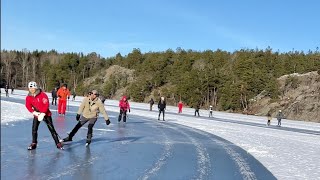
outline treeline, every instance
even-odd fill
[[[120,53],[113,57],[104,59],[95,53],[84,55],[80,53],[58,53],[53,50],[48,52],[44,51],[36,51],[30,52],[26,50],[18,51],[11,51],[1,50],[1,85],[7,84],[17,87],[25,87],[28,81],[37,80],[43,89],[49,91],[59,83],[66,83],[79,94],[85,93],[91,85],[83,83],[86,78],[96,75],[113,65],[117,65],[134,70],[134,83],[119,81],[119,77],[112,76],[107,82],[101,85],[100,91],[106,96],[112,97],[119,88],[127,87],[127,95],[136,102],[146,101],[150,95],[154,97],[165,96],[170,104],[174,104],[181,100],[187,105],[192,106],[199,104],[206,107],[212,105],[220,110],[248,110],[250,106],[250,99],[263,91],[272,98],[276,99],[280,95],[276,78],[286,74],[297,73],[303,73],[320,70],[320,54],[318,50],[306,52],[294,51],[281,53],[275,52],[270,48],[264,50],[254,49],[243,49],[232,52],[219,50],[195,51],[178,48],[174,51],[170,49],[163,52],[155,52],[141,53],[139,49],[135,49],[124,57]],[[100,84],[104,81],[98,78],[92,84]]]
[[[38,82],[43,90],[49,91],[55,87],[62,83],[68,84],[69,88],[75,90],[78,86],[82,84],[83,80],[93,75],[101,69],[107,66],[109,61],[107,61],[99,55],[95,53],[91,53],[87,55],[83,55],[83,53],[59,53],[54,50],[48,51],[34,51],[30,52],[26,48],[21,51],[13,51],[1,50],[1,87],[7,84],[11,87],[26,87],[28,82],[32,80]]]

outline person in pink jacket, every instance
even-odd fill
[[[123,96],[119,102],[120,112],[118,119],[118,122],[120,122],[122,118],[123,115],[123,122],[126,122],[127,113],[128,109],[130,113],[130,106],[128,101],[126,97],[127,96]]]
[[[183,104],[182,101],[179,101],[178,106],[178,113],[182,113]]]

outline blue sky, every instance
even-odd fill
[[[313,50],[320,46],[320,16],[319,12],[320,0],[288,1],[270,0],[266,1],[250,0],[241,1],[237,0],[216,1],[200,0],[160,0],[156,1],[148,0],[97,0],[93,1],[83,0],[57,0],[53,1],[43,0],[1,0],[1,49],[14,50],[21,50],[25,48],[32,50],[49,50],[54,49],[60,52],[82,52],[87,53],[96,52],[104,57],[114,56],[119,52],[123,55],[127,55],[135,48],[139,48],[142,52],[157,51],[164,51],[170,48],[174,51],[178,47],[200,51],[209,49],[214,50],[219,49],[231,51],[243,48],[255,48],[264,49],[269,46],[275,51],[279,50],[282,52],[294,50],[304,51]]]

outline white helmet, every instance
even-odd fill
[[[32,81],[28,83],[28,88],[37,88],[37,83],[33,81]]]

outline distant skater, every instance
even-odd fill
[[[61,115],[65,115],[66,111],[67,103],[67,99],[71,98],[70,97],[70,92],[67,88],[67,85],[65,84],[64,83],[58,91],[57,90],[57,95],[59,99],[58,102],[58,114]]]
[[[211,104],[209,107],[209,117],[213,117],[213,106]]]
[[[182,113],[183,104],[182,101],[179,101],[178,106],[178,113]]]
[[[163,115],[163,121],[165,121],[165,117],[164,119],[165,116],[166,102],[164,98],[165,97],[161,97],[159,102],[158,103],[158,108],[159,112],[158,119],[159,121],[160,119],[161,112]]]
[[[200,105],[198,103],[195,107],[195,111],[194,116],[198,115],[199,116],[200,116],[199,112],[200,108]]]
[[[267,115],[267,126],[270,126],[272,117],[271,116],[270,112],[268,112]]]
[[[119,104],[120,112],[118,118],[118,122],[120,122],[123,118],[123,122],[125,123],[127,118],[127,112],[128,110],[130,114],[130,105],[126,96],[123,96],[121,100],[120,99]]]
[[[284,116],[281,110],[279,110],[278,115],[277,113],[276,117],[278,121],[278,126],[281,126],[281,121]]]
[[[6,85],[5,88],[6,97],[9,97],[9,92],[8,85]]]
[[[72,96],[72,101],[75,101],[76,96],[76,92],[74,90],[72,94],[73,98]]]
[[[150,111],[152,111],[153,106],[154,102],[153,98],[151,98],[149,102],[150,106]]]
[[[51,91],[52,99],[52,103],[51,104],[56,106],[57,104],[57,88],[55,88]]]

